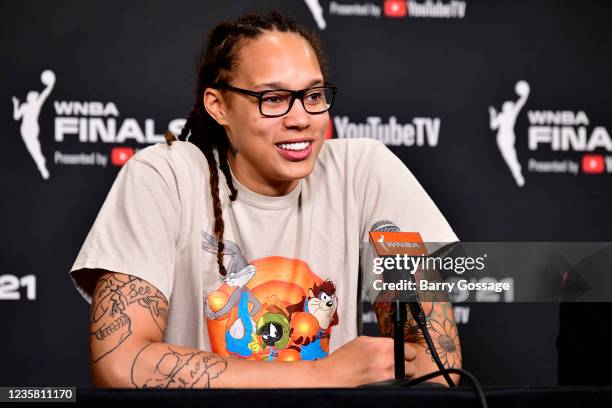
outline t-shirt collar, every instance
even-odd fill
[[[229,165],[233,182],[238,192],[237,200],[257,207],[269,209],[279,209],[291,207],[297,205],[298,199],[300,195],[302,187],[302,179],[299,179],[297,185],[288,194],[281,196],[268,196],[257,193],[247,188],[239,182]]]

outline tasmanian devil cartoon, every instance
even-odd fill
[[[304,339],[301,351],[301,356],[303,360],[312,360],[325,357],[329,351],[329,340],[331,327],[338,324],[339,320],[337,312],[338,300],[336,294],[336,288],[332,281],[327,280],[319,285],[315,284],[308,291],[308,297],[303,297],[301,302],[287,307],[287,311],[291,314],[298,312],[306,312],[314,316],[318,323],[318,331],[314,339]]]

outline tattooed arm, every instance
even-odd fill
[[[435,301],[428,301],[428,295],[419,291],[422,308],[426,317],[427,327],[434,345],[442,363],[447,368],[462,368],[462,357],[459,339],[452,306],[447,296],[441,297],[439,292],[435,293]],[[410,310],[407,306],[408,320],[404,327],[404,339],[416,348],[417,354],[415,361],[416,369],[415,378],[438,370],[424,337],[417,323],[411,314]],[[391,291],[381,292],[381,296],[373,305],[377,316],[382,336],[393,337],[394,328],[393,323],[392,304],[386,299],[391,299],[394,295]],[[426,279],[430,281],[440,281],[439,273],[431,272],[425,278],[422,271],[417,271],[415,276],[417,282],[421,279]],[[448,385],[443,377],[439,376],[428,381]],[[459,381],[459,374],[449,374],[456,385]]]
[[[290,364],[279,362],[259,362],[227,359],[216,354],[195,349],[163,343],[168,309],[168,302],[164,295],[146,281],[129,275],[100,271],[100,275],[94,292],[90,316],[90,360],[93,381],[96,386],[130,388],[198,388],[221,387],[304,387],[321,385],[314,363],[302,361]]]

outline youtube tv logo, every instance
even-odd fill
[[[406,1],[396,0],[384,0],[384,15],[388,17],[399,18],[407,16],[407,5]]]
[[[122,166],[126,162],[133,156],[134,152],[134,148],[128,147],[114,147],[111,151],[111,161],[113,165],[118,166]]]
[[[582,169],[583,173],[588,174],[602,174],[605,170],[605,163],[603,155],[597,154],[584,154],[582,160]]]

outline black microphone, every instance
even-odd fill
[[[416,289],[404,295],[397,293],[391,301],[393,305],[394,347],[394,358],[395,380],[405,382],[405,367],[404,363],[405,359],[404,348],[404,327],[407,321],[407,308],[409,308],[412,316],[417,323],[425,339],[433,359],[440,370],[445,370],[434,345],[427,327],[426,318],[423,310]],[[407,275],[414,286],[416,288],[416,283],[414,279],[414,270],[408,273],[404,270],[389,270],[385,269],[382,274],[384,283],[398,283],[405,279]],[[399,226],[388,220],[382,220],[373,224],[370,229],[371,232],[401,232]],[[450,387],[456,386],[446,371],[443,375]]]
[[[392,301],[392,311],[393,318],[394,360],[395,380],[405,380],[404,350],[404,327],[407,320],[407,315],[406,302],[401,301],[401,297],[396,293]],[[370,229],[371,232],[400,232],[400,228],[392,222],[387,220],[382,220],[373,224]],[[382,274],[384,283],[398,283],[403,279],[399,270],[389,270],[385,268]]]

